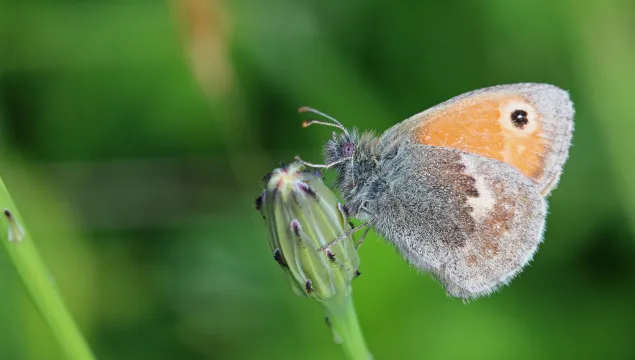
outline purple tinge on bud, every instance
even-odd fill
[[[351,229],[345,207],[339,204],[337,198],[314,172],[305,171],[303,165],[295,161],[287,167],[276,169],[266,178],[265,191],[261,196],[262,202],[260,208],[268,228],[270,244],[274,258],[281,266],[296,291],[318,300],[324,300],[337,296],[348,296],[351,291],[350,283],[358,273],[359,261],[352,236],[348,235],[344,240],[332,243]]]
[[[305,192],[307,195],[315,197],[317,196],[315,192],[306,182],[302,181],[298,181],[295,183],[298,190]]]
[[[330,259],[328,260],[334,261],[336,260],[335,256],[331,250],[330,249],[326,249],[325,251],[327,256]]]
[[[280,265],[284,267],[287,267],[287,265],[284,260],[281,253],[280,249],[275,249],[274,251],[274,255],[273,256],[275,261]]]
[[[264,200],[265,192],[263,192],[260,196],[255,199],[254,204],[257,211],[261,211],[262,209],[262,204]]]
[[[300,237],[300,225],[298,221],[298,220],[295,219],[291,221],[291,229],[293,233],[294,233],[296,237]]]

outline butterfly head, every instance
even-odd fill
[[[378,164],[378,157],[375,151],[375,146],[378,140],[373,133],[369,132],[360,133],[357,129],[353,129],[352,131],[338,135],[334,133],[332,137],[324,146],[324,159],[327,164],[335,164],[331,167],[338,173],[336,180],[336,185],[347,202],[352,200],[352,197],[359,193],[369,179],[374,173]]]
[[[377,142],[376,136],[371,132],[360,133],[357,129],[347,130],[343,125],[333,118],[312,108],[301,108],[299,112],[311,112],[327,118],[330,122],[311,120],[303,123],[304,127],[316,124],[334,127],[340,129],[341,133],[333,132],[331,139],[325,145],[323,151],[325,165],[320,165],[302,162],[306,165],[321,168],[333,168],[338,173],[335,183],[341,194],[347,203],[353,201],[355,197],[359,195],[376,168],[378,159],[375,149]]]
[[[324,158],[326,164],[334,164],[331,166],[337,170],[341,170],[346,167],[348,162],[354,161],[356,153],[358,152],[359,134],[355,128],[353,131],[340,134],[339,135],[333,132],[331,139],[326,143],[323,150]]]
[[[329,168],[341,168],[341,165],[348,160],[353,160],[356,152],[357,142],[358,136],[357,131],[349,132],[340,122],[326,114],[312,108],[307,107],[299,108],[299,112],[308,112],[321,115],[330,121],[310,120],[304,121],[302,125],[306,127],[316,124],[325,126],[334,127],[342,131],[342,134],[338,136],[336,132],[333,132],[331,140],[326,145],[324,151],[326,160],[326,164],[321,165],[313,164],[302,161],[305,165],[312,167],[328,169]]]

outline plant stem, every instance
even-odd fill
[[[354,360],[371,360],[372,356],[368,349],[361,330],[356,313],[352,297],[353,296],[338,296],[323,303],[331,326],[335,336],[340,338],[342,342],[342,346],[349,359]]]
[[[4,184],[0,178],[0,209],[4,210],[4,218],[0,223],[0,239],[19,275],[35,306],[53,333],[61,347],[65,358],[72,360],[92,360],[94,356],[65,306],[55,285],[53,278],[39,256],[37,249],[24,225],[12,200]]]

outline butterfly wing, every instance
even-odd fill
[[[384,179],[391,179],[377,200],[375,229],[382,236],[391,241],[406,259],[415,266],[434,275],[444,286],[449,295],[462,298],[472,298],[487,295],[508,282],[529,262],[542,239],[546,212],[546,203],[537,185],[515,168],[502,162],[459,150],[447,148],[415,144],[401,147],[395,157],[382,163],[381,167],[385,173]]]
[[[461,95],[416,115],[389,129],[380,140],[379,146],[388,151],[391,147],[406,142],[453,148],[476,154],[501,161],[516,167],[522,173],[536,182],[545,197],[558,183],[562,168],[567,158],[572,136],[574,111],[572,103],[567,92],[551,85],[545,84],[521,83],[522,84],[503,85],[477,90]]]

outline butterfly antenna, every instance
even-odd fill
[[[307,120],[309,121],[304,121],[302,124],[302,126],[306,128],[307,127],[313,124],[319,124],[321,125],[335,127],[341,130],[346,133],[347,133],[347,130],[342,126],[337,124],[329,123],[331,122],[326,122],[315,120]]]
[[[308,112],[316,114],[321,116],[329,120],[335,124],[332,124],[320,121],[314,120],[306,121],[303,123],[303,127],[307,127],[313,124],[318,124],[335,127],[343,131],[347,135],[349,135],[348,132],[342,124],[334,118],[322,112],[310,107],[301,107],[298,111],[299,113]]]

